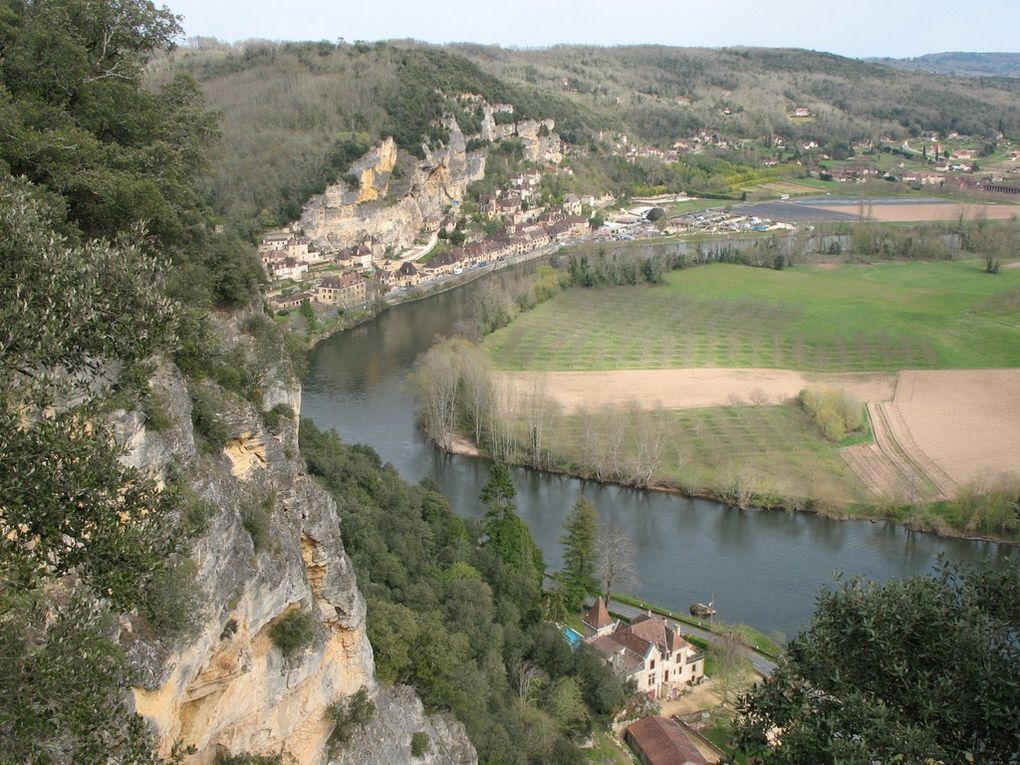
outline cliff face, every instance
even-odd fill
[[[480,138],[487,141],[497,141],[510,138],[519,139],[523,144],[525,160],[530,162],[559,164],[563,159],[563,144],[559,136],[554,131],[556,122],[552,119],[538,120],[526,120],[496,123],[494,115],[498,113],[514,113],[513,105],[501,104],[493,106],[483,103],[483,114]]]
[[[116,426],[129,451],[125,461],[165,479],[170,474],[185,475],[193,490],[211,509],[208,528],[195,543],[192,552],[199,592],[196,631],[169,645],[130,619],[123,619],[121,641],[139,680],[131,692],[134,708],[150,723],[164,756],[177,744],[196,747],[185,763],[211,765],[219,753],[282,753],[284,762],[314,765],[327,762],[326,743],[333,727],[326,714],[328,706],[364,686],[380,698],[379,721],[363,730],[347,750],[360,751],[394,720],[412,721],[433,740],[431,763],[474,763],[474,752],[459,723],[425,718],[413,691],[381,691],[375,682],[372,650],[366,635],[366,606],[344,547],[334,502],[305,471],[297,449],[298,417],[284,417],[270,430],[252,403],[224,395],[221,416],[231,435],[225,448],[210,455],[200,455],[191,422],[191,398],[180,373],[165,363],[150,381],[173,424],[157,433],[147,429],[138,413],[118,413]],[[313,616],[314,636],[308,645],[286,658],[274,644],[270,630],[283,618],[298,608]],[[300,411],[300,389],[280,370],[266,389],[263,410],[285,402],[295,413]],[[392,743],[390,762],[411,762],[408,740]],[[250,534],[251,518],[262,513],[264,533]]]
[[[382,200],[390,192],[390,180],[397,163],[396,147],[389,138],[359,160],[351,169],[360,179],[358,190],[349,189],[342,180],[326,189],[325,193],[311,198],[303,208],[300,225],[306,235],[319,245],[328,249],[340,249],[374,238],[379,245],[397,250],[410,247],[426,222],[438,223],[450,206],[463,200],[468,184],[484,176],[485,158],[483,152],[467,152],[465,138],[456,122],[451,119],[446,124],[449,134],[448,144],[435,151],[427,151],[425,159],[414,164],[410,171],[409,190],[394,200]]]

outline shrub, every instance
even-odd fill
[[[241,515],[243,527],[251,537],[256,553],[271,548],[271,533],[270,535],[272,517],[273,497],[269,496],[258,502],[248,502],[241,507]]]
[[[204,387],[197,387],[191,391],[192,405],[191,417],[196,433],[201,436],[200,449],[207,453],[213,453],[224,448],[231,435],[229,430],[220,417],[218,413],[222,408],[222,402],[220,398]]]
[[[174,425],[174,420],[167,408],[167,401],[164,395],[151,389],[141,399],[142,409],[146,419],[145,425],[150,430],[158,433],[166,430]]]
[[[308,646],[313,639],[315,625],[313,617],[305,610],[298,608],[288,612],[277,621],[270,629],[270,638],[275,646],[280,650],[284,657],[288,657]]]
[[[204,499],[186,483],[182,481],[175,481],[171,489],[180,506],[180,513],[179,530],[185,537],[190,538],[196,537],[204,533],[208,528],[209,522],[217,510],[216,505]]]
[[[812,387],[802,391],[800,395],[801,404],[827,439],[834,442],[842,441],[848,433],[859,430],[864,422],[863,405],[858,399],[842,390],[831,388]]]
[[[140,610],[146,621],[156,634],[163,636],[191,635],[198,626],[201,602],[199,596],[200,591],[196,584],[197,565],[189,558],[183,558],[173,565],[168,566],[149,582],[145,592],[144,601]]]
[[[413,734],[411,740],[411,755],[416,758],[423,757],[429,751],[430,745],[430,740],[428,734],[422,730]]]
[[[278,404],[270,410],[262,412],[263,421],[270,430],[278,430],[285,419],[292,420],[294,416],[294,411],[288,404]]]
[[[327,710],[327,714],[334,724],[334,728],[328,741],[328,745],[331,758],[335,756],[343,747],[351,741],[357,730],[364,726],[375,714],[376,707],[373,701],[369,698],[367,689],[363,687],[347,699],[341,698],[335,701]]]

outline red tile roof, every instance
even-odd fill
[[[648,765],[708,765],[707,761],[701,754],[691,740],[678,724],[664,717],[656,716],[642,719],[627,728],[626,737],[631,745],[639,749]]]
[[[612,625],[613,621],[609,614],[607,607],[603,598],[599,597],[593,606],[583,620],[589,626],[598,629]]]

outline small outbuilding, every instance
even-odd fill
[[[625,739],[644,765],[708,765],[708,762],[684,730],[673,720],[659,716],[651,716],[643,719],[629,726],[625,733]]]

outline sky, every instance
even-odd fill
[[[582,3],[551,0],[376,0],[156,0],[184,17],[185,36],[212,36],[229,42],[255,38],[279,40],[368,40],[413,38],[435,43],[472,42],[521,47],[541,47],[565,42],[604,45],[648,43],[714,47],[734,45],[807,48],[857,57],[876,56],[906,57],[941,51],[1020,51],[1020,0],[853,0],[846,2],[791,0],[588,0]]]

